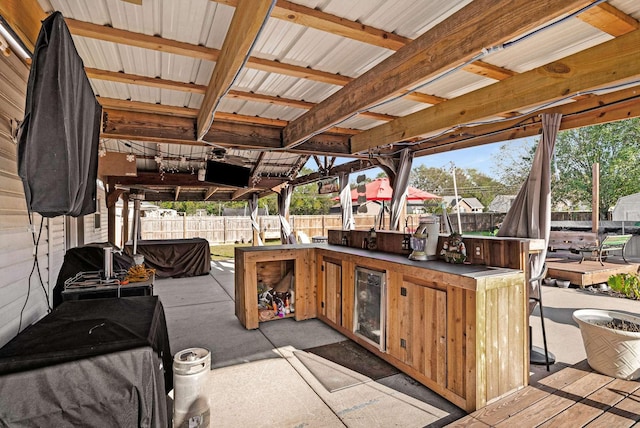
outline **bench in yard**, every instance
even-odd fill
[[[596,253],[599,261],[601,265],[604,265],[602,261],[604,256],[605,261],[608,253],[612,251],[621,251],[622,257],[626,264],[628,262],[625,257],[624,250],[632,235],[628,234],[629,235],[607,235],[599,245],[583,247],[578,249],[582,257],[580,263],[584,260],[585,253]]]
[[[550,235],[549,239],[548,248],[549,252],[554,252],[558,250],[566,250],[577,253],[579,248],[593,247],[598,245],[598,237],[597,233],[593,232],[569,231],[550,231]]]

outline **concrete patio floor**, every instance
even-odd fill
[[[166,314],[172,354],[191,347],[201,347],[211,350],[212,368],[206,380],[211,412],[211,425],[221,426],[294,427],[382,427],[399,426],[403,427],[444,426],[464,416],[465,412],[402,373],[375,381],[302,350],[346,340],[344,336],[317,320],[297,322],[290,318],[260,324],[257,330],[245,330],[234,316],[234,262],[230,260],[213,262],[211,273],[201,277],[156,280],[153,292],[160,296]],[[636,314],[640,312],[640,302],[595,294],[587,290],[558,288],[544,286],[543,291],[545,318],[549,350],[555,354],[557,361],[548,373],[544,366],[531,366],[531,384],[549,374],[586,358],[579,330],[571,317],[574,310],[584,308],[600,308]],[[531,318],[534,345],[542,346],[540,320],[537,310]],[[347,387],[329,392],[318,377],[346,380]]]

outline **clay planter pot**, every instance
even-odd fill
[[[584,309],[573,312],[573,319],[578,323],[582,336],[589,365],[595,370],[603,374],[621,379],[632,380],[640,378],[640,332],[634,332],[615,329],[597,324],[610,322],[615,319],[640,325],[640,318],[617,312],[604,310]]]

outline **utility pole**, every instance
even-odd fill
[[[458,224],[458,230],[459,234],[462,234],[461,220],[460,213],[460,204],[458,198],[457,186],[456,179],[456,168],[453,162],[451,162],[451,169],[453,177],[454,194],[456,203],[457,218]]]

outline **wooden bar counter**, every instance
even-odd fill
[[[294,269],[295,319],[300,320],[316,317],[387,361],[466,411],[472,411],[528,384],[528,323],[526,277],[524,270],[480,265],[449,264],[442,261],[410,261],[405,255],[385,253],[335,245],[312,244],[236,248],[235,259],[236,316],[247,329],[258,328],[257,281],[273,283],[290,269]],[[386,283],[382,313],[384,338],[381,346],[376,346],[355,332],[355,277],[356,267],[385,273]]]

